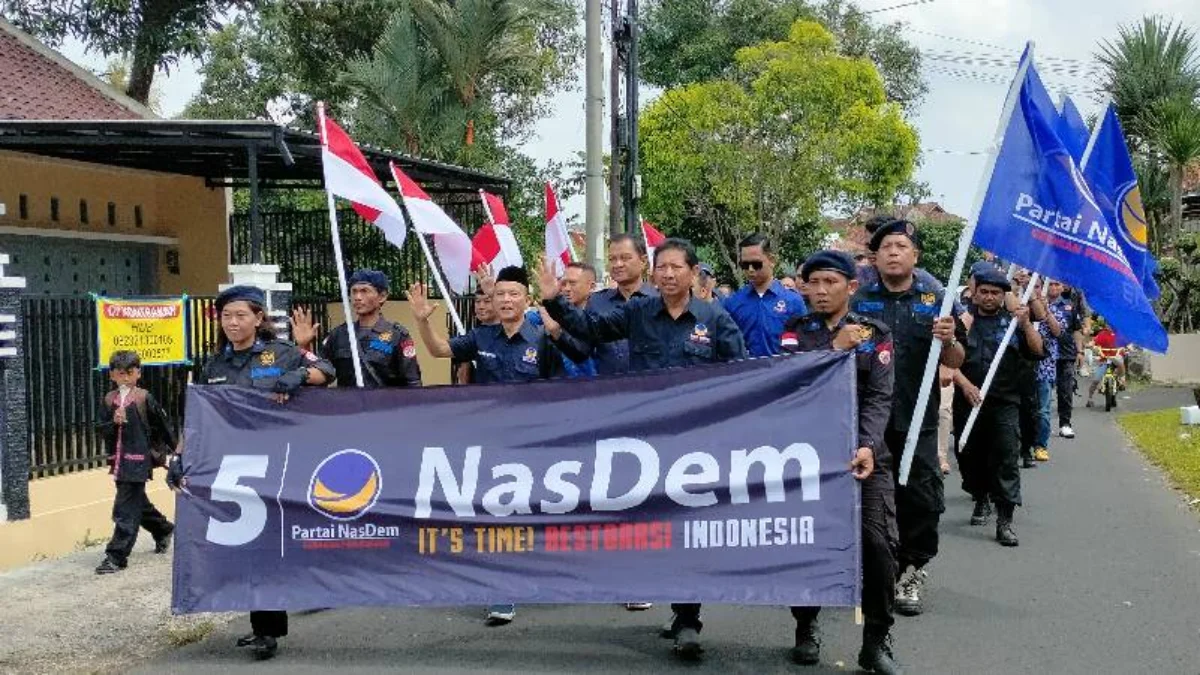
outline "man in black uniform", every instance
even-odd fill
[[[599,313],[608,312],[632,299],[657,296],[657,291],[652,284],[644,282],[643,277],[647,264],[647,250],[643,239],[621,232],[608,240],[608,272],[611,280],[617,284],[617,288],[607,288],[596,291],[589,297],[587,309]],[[611,375],[630,371],[630,353],[627,341],[618,340],[594,345],[595,364],[599,375]]]
[[[891,459],[884,437],[891,411],[893,383],[892,341],[889,328],[882,322],[849,311],[849,300],[858,287],[854,260],[843,252],[823,251],[808,258],[800,273],[808,289],[813,314],[805,317],[793,316],[784,327],[781,346],[784,352],[854,350],[857,368],[858,430],[858,449],[851,466],[854,477],[862,482],[861,513],[863,582],[862,601],[865,623],[858,665],[867,671],[878,673],[900,673],[891,651],[889,635],[893,619],[894,586],[897,574],[895,552],[898,538]],[[816,633],[817,607],[791,607],[797,623],[796,642],[791,654],[794,662],[809,666],[819,662],[819,643]]]
[[[270,393],[278,403],[284,403],[304,386],[323,386],[334,379],[335,372],[331,364],[309,351],[300,349],[292,343],[277,339],[266,320],[264,291],[253,286],[234,286],[220,293],[215,302],[221,328],[216,351],[204,367],[201,384],[242,386]],[[251,647],[259,659],[273,658],[277,650],[277,639],[288,634],[288,619],[286,611],[262,610],[250,612],[251,633],[238,639],[238,647]],[[168,465],[167,484],[177,491],[187,484],[180,454],[172,455]]]
[[[956,397],[956,417],[963,421],[973,406],[983,405],[965,447],[959,448],[964,490],[972,495],[975,505],[971,525],[985,525],[989,515],[989,498],[995,503],[997,512],[996,539],[1002,546],[1018,546],[1018,540],[1011,524],[1015,507],[1021,504],[1019,459],[1021,442],[1020,415],[1022,380],[1030,366],[1043,356],[1041,336],[1032,321],[1027,307],[1019,306],[1010,313],[1005,307],[1005,296],[1011,288],[1005,276],[996,270],[978,275],[972,312],[973,318],[966,342],[966,359],[954,377],[961,395]],[[1004,352],[985,400],[981,398],[980,389],[994,357],[1002,348]],[[1018,325],[1011,340],[1004,344],[1005,331],[1014,320]]]
[[[543,303],[549,315],[568,332],[589,343],[606,343],[628,339],[629,353],[629,371],[635,372],[729,361],[746,358],[747,354],[742,334],[733,320],[718,303],[705,302],[692,295],[693,284],[699,269],[699,258],[689,241],[670,237],[656,248],[654,263],[654,281],[660,293],[652,296],[634,296],[601,312],[574,308],[560,296],[552,265],[543,264],[540,280]],[[671,606],[675,613],[674,626],[676,650],[683,658],[696,659],[702,651],[699,639],[701,627],[699,603],[676,603]]]
[[[389,280],[383,272],[372,270],[357,270],[349,279],[352,308],[356,316],[355,329],[365,388],[421,386],[421,375],[414,342],[407,329],[382,317],[381,311],[388,298]],[[322,343],[320,349],[320,355],[334,365],[339,386],[352,387],[356,385],[348,327],[343,323],[332,330]],[[293,314],[293,338],[302,349],[313,350],[316,331],[309,311],[298,308]]]
[[[859,289],[851,301],[851,311],[883,322],[890,327],[895,350],[894,391],[891,415],[884,442],[892,451],[896,479],[909,426],[918,423],[920,429],[907,485],[898,485],[896,494],[897,520],[899,533],[898,570],[902,576],[897,588],[896,609],[900,614],[911,616],[922,612],[921,594],[928,575],[925,566],[937,555],[939,515],[944,511],[943,477],[937,452],[938,404],[932,395],[922,420],[912,420],[913,412],[921,388],[930,387],[935,394],[939,389],[937,368],[928,382],[923,379],[925,366],[934,339],[943,342],[940,364],[952,369],[960,366],[964,355],[959,339],[965,339],[965,330],[954,317],[938,317],[944,291],[933,288],[914,275],[920,252],[919,234],[912,223],[900,219],[879,225],[868,245],[874,253],[879,279]]]

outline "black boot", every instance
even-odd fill
[[[800,665],[814,665],[819,663],[820,642],[817,633],[817,620],[806,621],[798,618],[795,633],[795,645],[790,652],[792,661]]]
[[[992,508],[990,502],[985,498],[976,500],[974,504],[974,509],[970,521],[971,526],[983,526],[988,523],[992,514]]]
[[[1011,504],[1000,504],[998,507],[998,512],[996,528],[996,540],[1001,545],[1007,547],[1015,547],[1019,545],[1019,541],[1015,533],[1012,522],[1015,507]]]
[[[162,536],[155,538],[155,547],[154,552],[157,554],[164,554],[169,551],[174,530],[174,525],[171,525],[169,529]]]
[[[903,672],[893,656],[891,645],[891,637],[886,628],[882,630],[871,626],[864,626],[863,644],[858,657],[858,666],[868,672],[889,675],[899,675]]]

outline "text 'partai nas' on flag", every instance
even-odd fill
[[[1050,278],[1058,279],[1084,291],[1093,309],[1102,315],[1119,334],[1136,344],[1163,353],[1167,348],[1167,338],[1125,253],[1117,229],[1111,226],[1073,158],[1055,131],[1057,113],[1033,64],[1029,64],[1019,91],[1017,104],[1007,123],[1006,131],[979,217],[974,239],[978,246]],[[1023,61],[1032,57],[1027,50]]]

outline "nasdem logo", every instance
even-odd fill
[[[334,520],[345,521],[355,520],[368,512],[375,504],[381,491],[382,481],[380,469],[373,457],[358,450],[348,449],[334,453],[321,462],[313,473],[308,492],[308,501],[314,510]]]

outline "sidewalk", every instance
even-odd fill
[[[228,621],[228,615],[169,616],[171,555],[154,555],[152,538],[143,533],[125,571],[107,576],[95,576],[94,569],[103,558],[103,546],[0,574],[0,673],[127,673],[131,663],[142,661],[175,646],[200,639]]]

